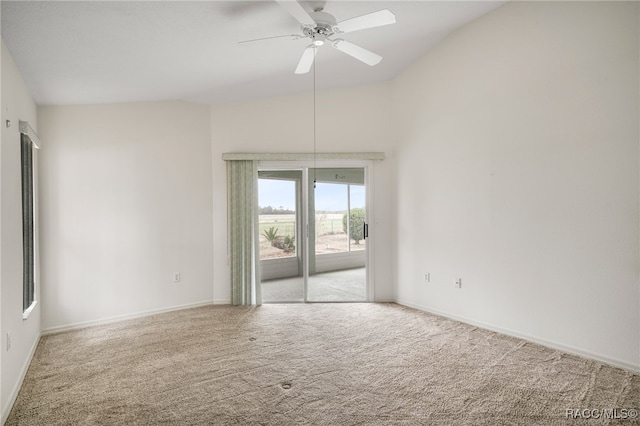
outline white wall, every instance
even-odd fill
[[[639,208],[639,64],[638,2],[511,2],[457,31],[393,82],[394,125],[397,132],[397,297],[400,302],[541,341],[640,371]],[[463,281],[462,289],[455,289],[453,283],[459,276]],[[424,283],[424,272],[431,272],[431,284]]]
[[[0,280],[1,307],[0,324],[1,333],[0,364],[0,412],[3,422],[7,417],[40,336],[40,327],[41,303],[37,304],[27,320],[23,320],[22,222],[21,179],[21,160],[19,120],[28,121],[37,132],[37,114],[36,107],[18,70],[3,42],[1,56],[1,65],[2,107],[0,160],[1,164],[0,183],[1,187],[0,206]],[[39,282],[36,280],[36,300],[41,300]],[[11,349],[7,351],[7,332],[11,332]],[[6,120],[11,120],[11,125],[8,129],[5,124]]]
[[[227,263],[226,188],[226,171],[222,155],[226,152],[313,152],[313,102],[311,94],[306,94],[212,107],[211,112],[213,150],[213,180],[214,218],[214,302],[219,303],[230,303],[229,273]],[[388,152],[392,136],[390,125],[390,93],[388,84],[378,85],[317,93],[317,152]],[[393,158],[388,155],[386,160],[374,164],[373,182],[375,190],[373,197],[375,216],[375,223],[370,226],[370,235],[375,234],[373,267],[375,276],[374,295],[376,300],[383,301],[393,300],[393,291],[391,266],[392,248],[390,243],[392,226],[392,207],[390,203],[393,178]]]
[[[212,301],[212,214],[211,157],[209,107],[177,102],[55,107],[39,107],[40,135],[46,146],[41,155],[41,211],[43,331],[49,331],[65,327]],[[178,285],[172,281],[174,271],[182,274]]]

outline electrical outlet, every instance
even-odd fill
[[[429,283],[430,281],[430,272],[429,274],[428,272],[424,274],[424,278],[425,282]]]
[[[175,272],[173,275],[173,282],[177,283],[181,281],[181,276],[180,272]]]
[[[462,280],[461,278],[457,278],[455,281],[455,287],[457,288],[461,288],[462,284]]]
[[[6,337],[6,351],[9,351],[11,348],[11,332],[7,332]]]

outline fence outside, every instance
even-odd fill
[[[267,230],[271,228],[277,229],[279,237],[284,237],[288,235],[294,238],[295,234],[295,220],[262,220],[261,218],[259,225],[259,231],[261,236]],[[318,217],[315,222],[316,230],[316,235],[337,234],[344,234],[342,219],[321,219]]]

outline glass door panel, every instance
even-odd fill
[[[278,170],[276,171],[258,171],[259,215],[259,239],[261,290],[262,302],[304,302],[303,250],[301,210],[302,170]]]
[[[318,168],[309,170],[309,275],[307,287],[307,300],[315,302],[346,302],[367,300],[366,273],[366,240],[365,181],[363,168]]]

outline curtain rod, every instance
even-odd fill
[[[223,153],[221,158],[225,161],[250,160],[259,161],[287,161],[322,160],[384,160],[385,156],[384,152],[366,152],[362,153],[278,153]]]

